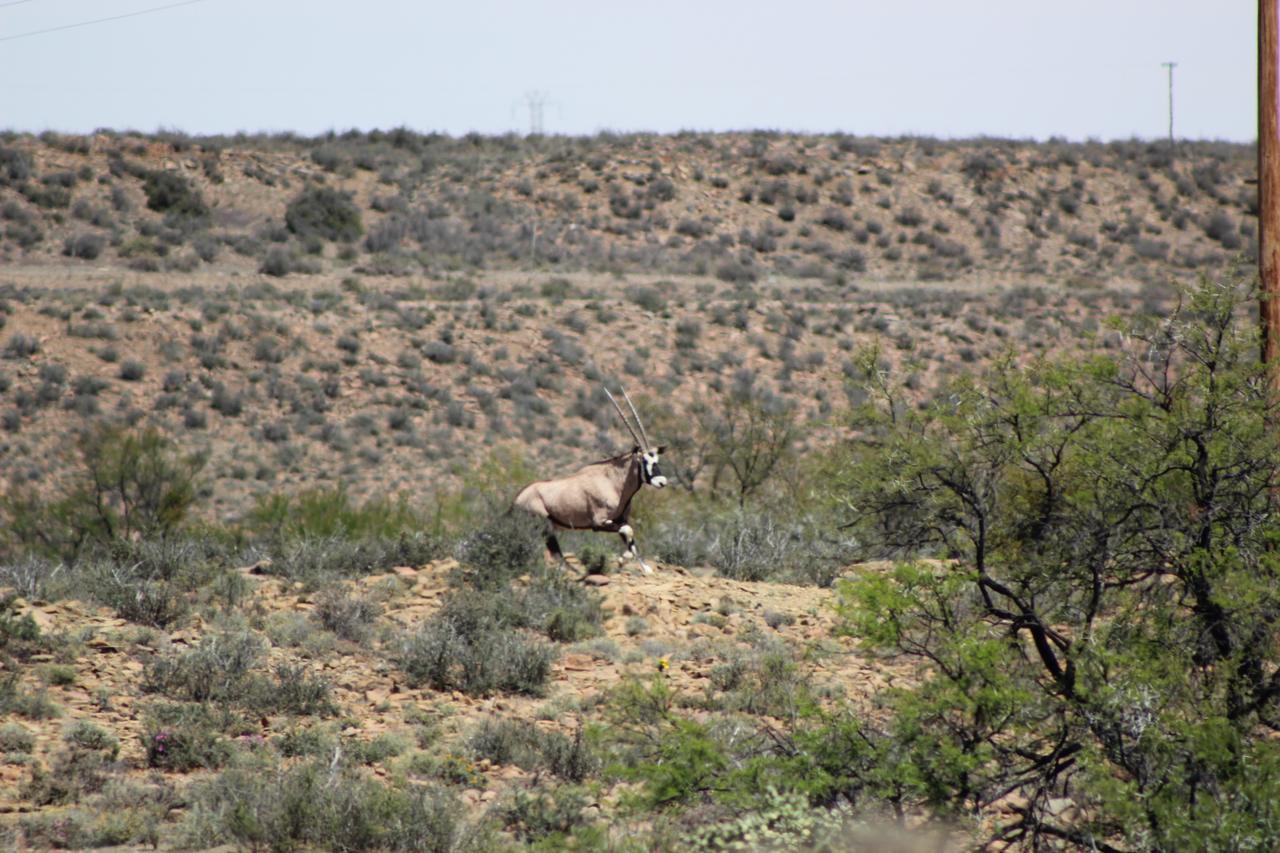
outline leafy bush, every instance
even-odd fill
[[[627,299],[644,310],[659,314],[667,308],[667,298],[660,290],[652,286],[636,285],[628,288],[626,292]]]
[[[600,760],[585,743],[581,726],[576,730],[573,739],[558,732],[544,730],[529,721],[486,718],[468,739],[468,748],[477,759],[487,759],[496,764],[513,764],[527,770],[546,770],[567,781],[582,782],[600,769]]]
[[[340,587],[333,587],[321,594],[316,601],[315,614],[325,629],[347,640],[358,643],[364,643],[368,638],[373,624],[380,613],[380,608],[377,603],[366,597],[352,595],[346,590]]]
[[[103,549],[113,544],[162,540],[177,531],[195,501],[197,478],[205,460],[198,455],[179,455],[171,441],[154,428],[135,430],[117,424],[103,424],[83,434],[78,443],[79,461],[61,494],[49,499],[33,492],[15,490],[0,500],[0,516],[6,523],[0,543],[11,548],[74,560],[86,550]]]
[[[234,750],[231,743],[221,732],[224,720],[220,720],[208,705],[164,705],[152,709],[146,721],[142,737],[148,767],[177,772],[186,772],[199,769],[215,769],[229,762]]]
[[[302,763],[289,768],[254,765],[231,768],[193,789],[193,806],[187,824],[190,846],[203,848],[228,843],[249,847],[287,850],[305,847],[350,851],[381,850],[481,851],[491,849],[494,838],[466,821],[461,804],[449,790],[434,786],[394,787],[347,767],[331,767],[327,761]]]
[[[529,638],[520,631],[502,623],[494,614],[487,597],[453,595],[447,601],[445,607],[402,643],[398,661],[413,685],[426,684],[437,690],[459,690],[469,695],[486,695],[497,692],[539,695],[547,682],[556,653],[550,644]]]
[[[281,713],[299,716],[328,716],[337,712],[337,708],[331,699],[329,683],[323,678],[311,677],[302,665],[294,666],[281,662],[275,667],[272,681],[259,680],[249,703],[251,709],[260,713]]]
[[[141,362],[133,359],[127,359],[121,365],[119,372],[120,378],[126,381],[133,382],[139,381],[144,378],[146,371],[145,365]]]
[[[850,816],[847,809],[831,810],[813,806],[805,796],[797,792],[783,792],[771,787],[764,792],[759,803],[738,816],[698,827],[681,838],[681,847],[694,851],[712,851],[742,849],[779,850],[814,849],[863,849],[848,826]],[[888,844],[881,832],[867,838],[866,848],[875,849]]]
[[[36,741],[34,736],[24,727],[16,723],[7,723],[0,727],[0,754],[28,754],[34,750]]]
[[[4,350],[4,357],[11,359],[25,359],[39,352],[41,348],[39,340],[34,337],[19,333],[11,336],[6,343]]]
[[[761,643],[749,653],[731,654],[725,662],[714,667],[710,674],[710,686],[721,693],[720,704],[724,709],[793,720],[800,714],[812,710],[814,704],[805,679],[789,650],[782,643]]]
[[[251,688],[250,672],[264,652],[262,641],[250,631],[228,631],[209,635],[203,638],[198,646],[188,651],[156,657],[147,667],[144,682],[144,689],[184,700],[199,702],[215,701],[224,703],[244,700]]]
[[[140,564],[104,559],[89,562],[80,569],[80,574],[93,599],[113,608],[118,616],[135,623],[164,629],[179,622],[188,614],[189,605],[183,590],[173,581],[157,575]]]
[[[99,234],[89,233],[82,233],[67,238],[64,242],[63,255],[70,257],[88,260],[98,259],[106,245],[106,238]]]
[[[0,652],[21,657],[39,648],[41,633],[38,625],[30,613],[17,616],[18,603],[16,594],[9,593],[0,598]]]
[[[1237,249],[1242,245],[1238,230],[1229,215],[1219,209],[1209,216],[1204,226],[1205,233],[1210,238],[1220,243],[1224,249],[1232,250]]]
[[[143,189],[147,197],[147,208],[162,213],[171,214],[182,219],[201,219],[207,216],[209,211],[199,190],[188,180],[177,172],[158,170],[147,172],[144,180]]]
[[[249,516],[250,528],[256,535],[285,540],[334,537],[346,539],[375,539],[394,538],[422,530],[428,523],[425,517],[402,496],[392,499],[375,497],[358,504],[342,486],[334,488],[310,488],[291,494],[272,494],[258,499]]]
[[[50,767],[46,769],[42,762],[31,765],[30,776],[21,789],[22,796],[38,805],[57,805],[78,802],[82,797],[101,790],[107,781],[111,757],[100,750],[81,748],[73,744],[55,754]]]
[[[542,563],[545,547],[542,537],[543,522],[522,512],[511,511],[464,536],[457,545],[456,556],[464,570],[467,582],[480,589],[500,589]]]
[[[604,840],[598,833],[584,838],[575,838],[570,842],[570,833],[588,824],[585,809],[592,802],[587,792],[576,786],[564,786],[547,792],[537,788],[530,790],[517,789],[497,807],[497,811],[505,826],[511,829],[518,839],[550,849],[575,849],[581,844],[587,849],[598,848]]]
[[[446,552],[440,541],[429,534],[419,533],[413,535],[403,534],[396,538],[348,538],[340,534],[331,537],[276,540],[269,542],[270,564],[264,568],[268,574],[299,580],[311,585],[343,577],[355,577],[388,570],[396,566],[425,564]]]
[[[20,186],[31,177],[33,170],[33,162],[30,154],[23,150],[6,146],[0,146],[0,185],[15,186]]]
[[[67,743],[78,749],[98,751],[105,754],[109,760],[114,760],[119,751],[119,741],[113,734],[88,721],[82,720],[76,722],[64,733],[63,740]]]
[[[289,230],[302,237],[315,236],[332,241],[351,242],[359,238],[363,231],[360,211],[349,195],[330,187],[312,186],[304,190],[288,204],[285,217]]]
[[[269,248],[259,268],[259,272],[275,277],[284,277],[295,270],[295,261],[293,252],[289,248],[282,246],[274,246]]]
[[[1049,837],[1074,843],[1164,849],[1266,846],[1280,815],[1280,749],[1259,724],[1280,709],[1273,621],[1280,605],[1273,485],[1280,474],[1280,448],[1271,421],[1274,404],[1259,359],[1250,288],[1205,280],[1185,294],[1177,309],[1133,330],[1134,351],[1124,356],[995,366],[987,377],[959,383],[935,406],[891,416],[888,411],[860,425],[869,445],[843,485],[869,537],[891,554],[947,556],[947,561],[907,562],[842,585],[841,613],[866,647],[923,661],[932,675],[892,694],[891,748],[898,753],[903,796],[938,814],[973,813],[1017,791],[1016,817],[999,836],[1011,844]]]

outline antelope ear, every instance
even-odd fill
[[[631,452],[633,454],[641,452],[641,447],[638,445],[633,445]]]
[[[658,454],[660,455],[666,452],[668,446],[664,445],[661,445],[656,448]]]

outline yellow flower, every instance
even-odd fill
[[[668,660],[665,656],[658,659],[657,664],[658,669],[660,672],[664,672],[668,670],[670,665]]]

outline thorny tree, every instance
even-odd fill
[[[982,817],[997,805],[1016,819],[984,824],[995,838],[1034,846],[1074,843],[1099,849],[1265,847],[1280,829],[1280,650],[1276,626],[1280,608],[1279,526],[1273,508],[1280,458],[1253,329],[1249,287],[1205,281],[1184,293],[1172,315],[1130,333],[1124,355],[1018,365],[1011,357],[979,379],[960,383],[924,411],[894,410],[892,395],[863,425],[862,438],[841,481],[867,542],[881,542],[885,556],[928,558],[844,585],[841,603],[847,627],[873,649],[921,658],[931,672],[921,685],[896,691],[888,739],[901,762],[899,782],[917,803],[942,815]]]

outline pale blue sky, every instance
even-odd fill
[[[615,3],[604,0],[409,2],[402,0],[283,2],[268,0],[208,0],[143,16],[26,38],[2,40],[12,35],[164,5],[167,0],[0,0],[0,128],[82,132],[101,127],[217,133],[287,129],[309,134],[335,129],[406,126],[422,131],[503,133],[530,129],[524,94],[545,91],[544,129],[549,133],[751,129],[971,136],[1101,138],[1160,137],[1168,133],[1165,61],[1175,59],[1175,129],[1179,137],[1251,140],[1256,136],[1256,3],[1243,0],[1045,0],[825,2],[814,0],[694,0]]]

